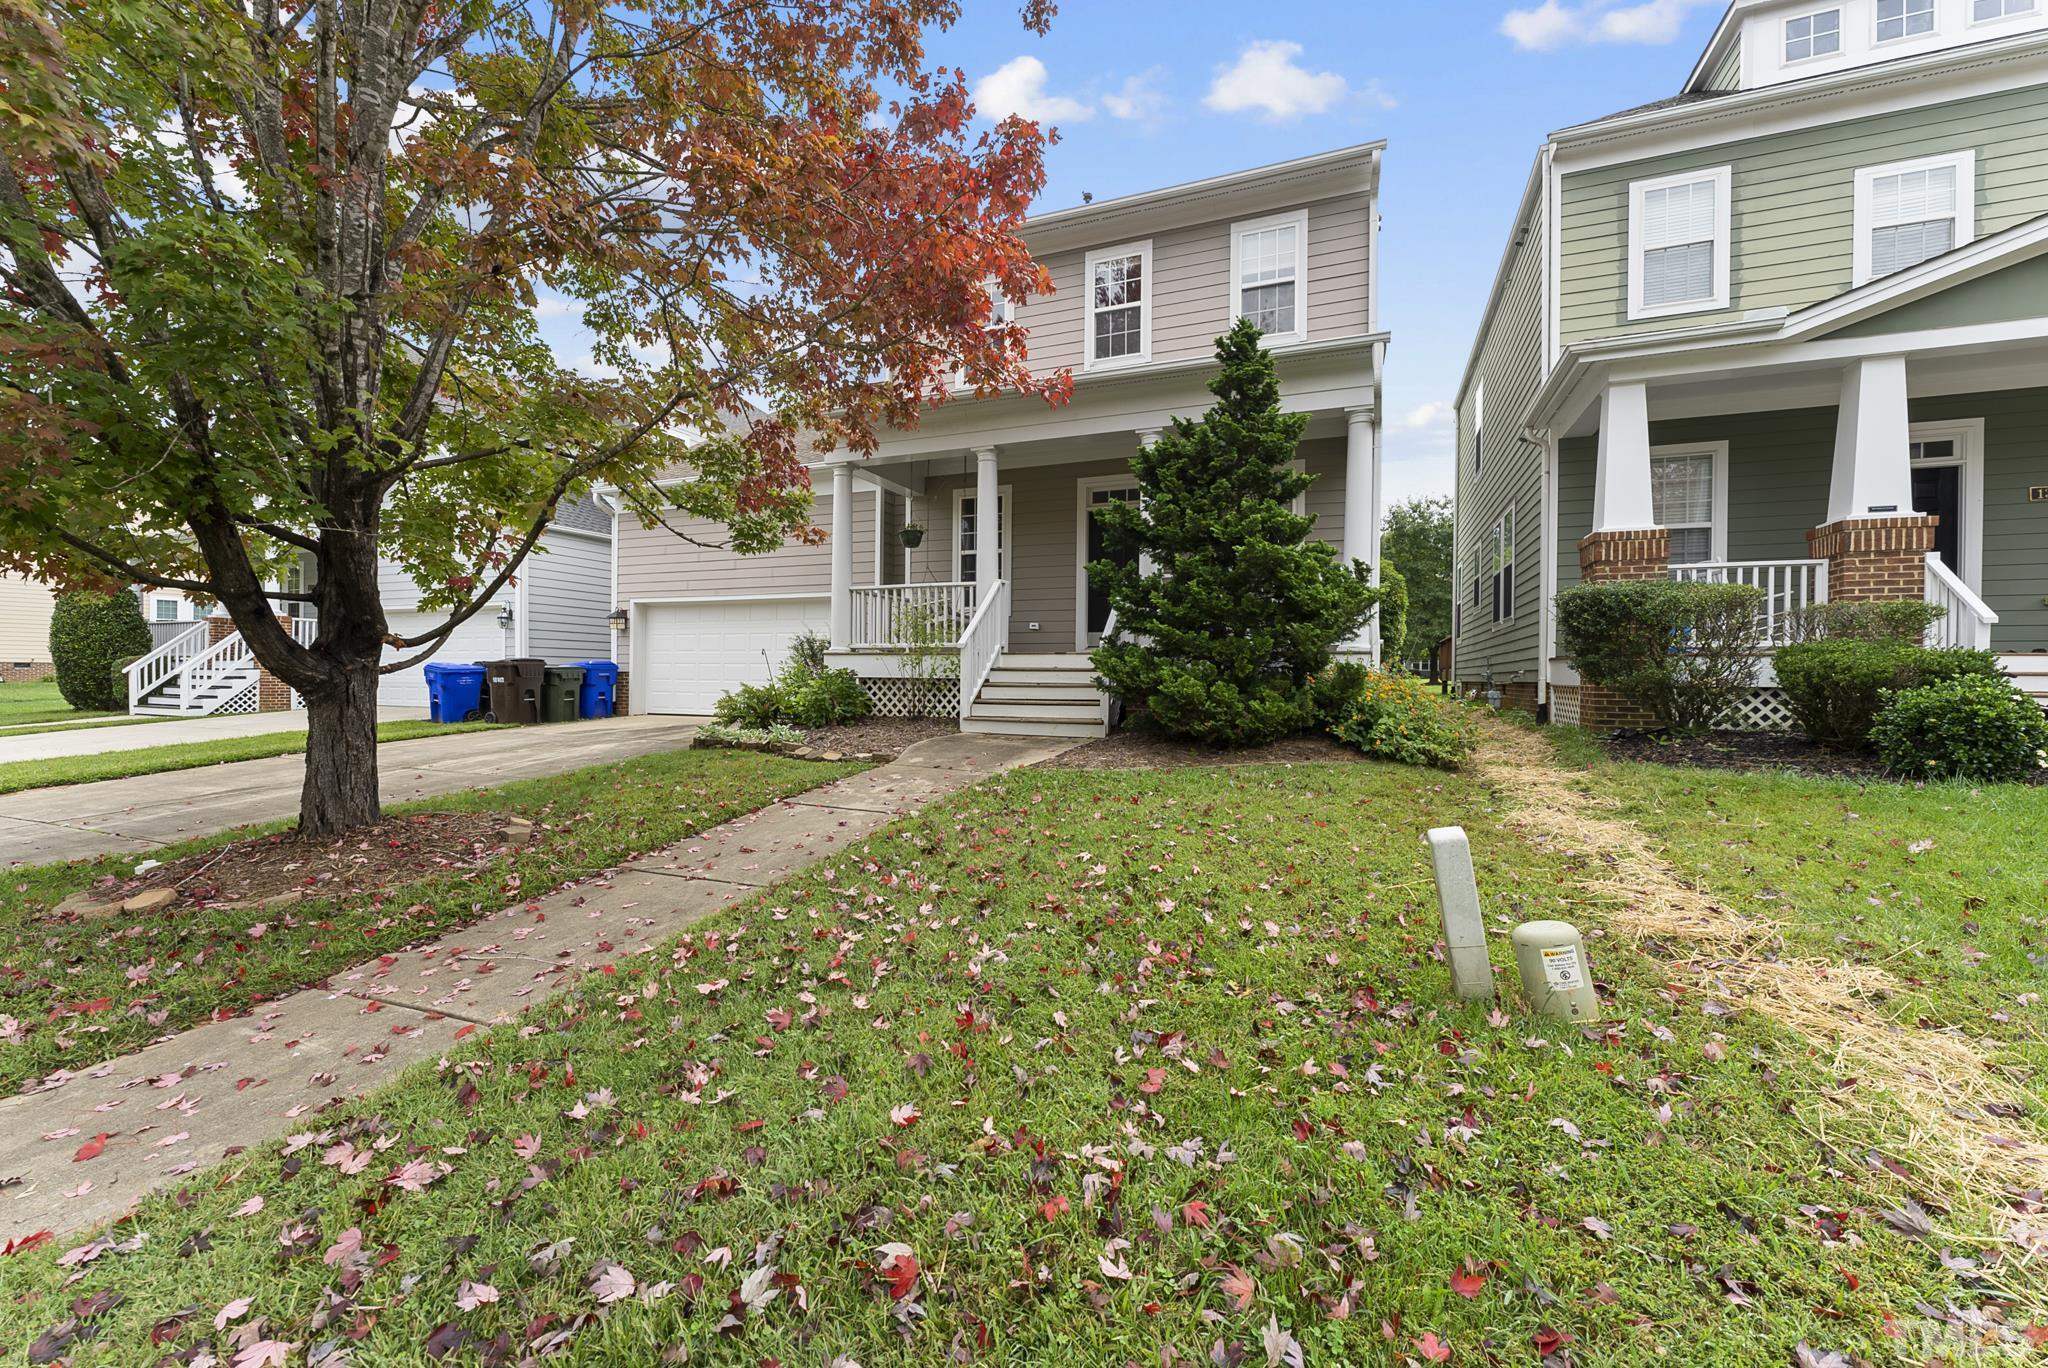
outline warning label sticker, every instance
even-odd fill
[[[1576,945],[1543,948],[1540,953],[1545,980],[1550,987],[1557,990],[1576,989],[1584,984],[1579,949]]]

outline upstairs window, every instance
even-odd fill
[[[1862,169],[1856,173],[1854,285],[1861,285],[1911,267],[1971,242],[1974,235],[1974,151]]]
[[[1842,50],[1841,9],[1831,9],[1823,12],[1787,20],[1785,24],[1785,63],[1791,64],[1817,57],[1839,54]]]
[[[1726,167],[1636,183],[1630,186],[1629,316],[1632,320],[1729,307],[1729,291],[1731,170]]]
[[[1234,225],[1232,239],[1233,316],[1250,319],[1260,329],[1267,342],[1303,341],[1306,335],[1306,256],[1307,218],[1304,212]]]
[[[1877,0],[1877,18],[1876,41],[1880,44],[1914,36],[1929,34],[1935,31],[1935,0]]]
[[[1972,21],[1978,23],[1994,21],[2005,18],[2037,13],[2039,0],[1973,0],[1972,11]]]
[[[1483,472],[1484,456],[1484,414],[1485,392],[1484,382],[1481,380],[1475,391],[1473,414],[1473,434],[1472,467],[1473,473],[1476,477]]]
[[[990,311],[983,325],[983,332],[991,332],[998,328],[1016,322],[1016,304],[1006,296],[997,282],[991,280],[985,282],[983,287],[990,301]],[[965,387],[969,382],[965,366],[955,369],[953,380],[954,387]]]
[[[1131,364],[1149,360],[1151,347],[1149,278],[1151,273],[1151,245],[1149,241],[1090,253],[1085,261],[1089,285],[1089,366]]]

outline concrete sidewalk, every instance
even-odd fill
[[[101,782],[28,791],[0,797],[0,867],[89,857],[112,852],[146,852],[167,844],[249,823],[290,818],[297,812],[305,758],[296,754]],[[380,748],[380,786],[384,801],[394,803],[513,780],[538,777],[682,747],[698,726],[691,718],[643,716],[470,733],[389,743]],[[149,733],[155,727],[122,728]]]
[[[0,1100],[0,1241],[48,1229],[64,1236],[121,1215],[143,1197],[239,1150],[321,1127],[323,1108],[388,1084],[404,1066],[441,1056],[463,1035],[504,1023],[585,971],[655,947],[683,928],[865,838],[890,822],[993,774],[1057,754],[1075,741],[962,734],[916,744],[895,762],[798,795],[649,855],[628,868],[502,912],[439,941],[335,975],[327,985],[281,999],[256,1016],[205,1025],[67,1079],[43,1092]],[[77,1148],[104,1132],[108,1137],[98,1158],[74,1163]]]
[[[304,730],[307,716],[302,710],[170,719],[117,727],[93,726],[53,733],[0,734],[0,763],[79,756]],[[420,708],[380,708],[380,722],[427,718],[427,710]]]

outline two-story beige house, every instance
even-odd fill
[[[1667,576],[1748,582],[1764,589],[1768,631],[1804,604],[1833,597],[1925,597],[1948,608],[1940,640],[1998,650],[2023,686],[2048,694],[2048,111],[2048,0],[1736,0],[1675,97],[1555,132],[1537,154],[1459,396],[1455,675],[1565,720],[1600,726],[1623,719],[1557,656],[1552,599],[1581,581]],[[1764,727],[1788,722],[1767,669],[1740,719]]]
[[[1014,305],[1036,372],[1072,371],[1072,401],[1056,409],[1030,397],[962,398],[930,410],[918,429],[890,434],[873,457],[823,456],[811,469],[824,543],[744,557],[697,545],[625,517],[616,528],[615,603],[628,617],[617,646],[631,711],[702,714],[735,685],[766,680],[799,632],[829,637],[833,662],[856,670],[885,714],[940,704],[971,730],[1099,735],[1107,719],[1087,655],[1108,626],[1108,605],[1088,587],[1084,566],[1104,554],[1093,511],[1136,496],[1128,458],[1177,417],[1197,417],[1210,405],[1215,340],[1243,315],[1258,321],[1276,358],[1286,405],[1311,417],[1299,458],[1317,480],[1304,498],[1319,535],[1366,564],[1377,564],[1381,379],[1387,340],[1377,309],[1378,188],[1383,145],[1374,143],[1033,217],[1023,236],[1052,277],[1053,293]]]

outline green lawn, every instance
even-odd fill
[[[224,910],[57,923],[42,915],[63,899],[106,875],[127,873],[135,855],[9,871],[0,909],[0,1095],[59,1068],[78,1071],[141,1046],[157,1036],[202,1022],[218,1010],[241,1011],[368,959],[457,928],[516,900],[521,890],[542,889],[603,869],[864,766],[816,764],[742,752],[682,750],[395,807],[389,811],[504,811],[536,822],[535,840],[516,857],[479,871],[450,872],[375,894],[303,902],[272,914]],[[165,860],[261,830],[247,828],[159,851]],[[247,932],[257,920],[268,928],[258,939]]]
[[[307,735],[302,729],[85,755],[0,763],[0,795],[47,787],[124,778],[304,752]],[[480,722],[443,724],[420,720],[403,720],[379,724],[378,739],[383,744],[490,729],[492,724]]]
[[[114,713],[76,710],[64,701],[54,681],[0,684],[0,729],[68,723],[118,715]]]
[[[1985,1312],[1981,1210],[1940,1211],[1935,1241],[1905,1239],[1878,1214],[1926,1190],[1821,1121],[1835,1076],[1807,1041],[1749,1013],[1721,1017],[1667,980],[1667,960],[1610,938],[1592,942],[1610,1021],[1584,1030],[1448,1001],[1421,831],[1466,825],[1490,913],[1501,921],[1561,914],[1601,931],[1575,855],[1515,834],[1512,795],[1471,780],[1361,763],[1152,772],[1021,772],[971,791],[695,928],[669,952],[625,963],[367,1100],[313,1117],[293,1154],[271,1145],[141,1212],[114,1237],[148,1241],[73,1269],[57,1266],[66,1242],[12,1260],[0,1353],[80,1314],[71,1363],[125,1364],[156,1325],[162,1353],[232,1349],[215,1318],[304,1352],[342,1335],[358,1363],[507,1362],[557,1351],[565,1364],[696,1363],[1197,1365],[1307,1363],[1503,1363],[1787,1365],[1798,1349],[1918,1362],[1940,1347],[1920,1305]],[[1722,779],[1643,770],[1630,797],[1649,821],[1704,822],[1705,842],[1737,836],[1692,809],[1732,811]],[[1952,876],[1856,829],[1825,879],[1881,880],[1922,899]],[[1813,820],[1867,800],[1836,784],[1798,794]],[[1930,908],[1917,934],[1954,952],[1962,927]],[[1933,833],[1961,868],[1975,850],[1961,818]],[[336,1166],[356,1149],[379,1155],[353,1175]],[[2039,885],[2009,919],[2039,915]]]

